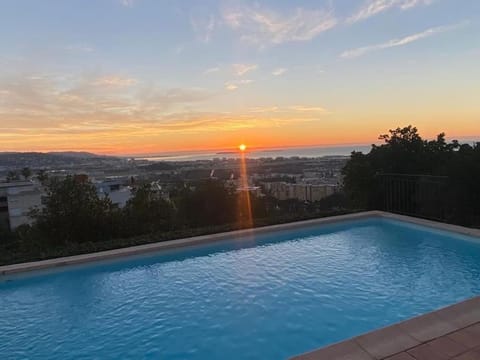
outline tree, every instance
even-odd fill
[[[32,173],[29,167],[24,167],[21,171],[21,173],[25,180],[28,180],[32,174]]]
[[[47,170],[42,169],[38,171],[36,175],[37,179],[42,185],[46,184],[46,183],[48,179],[48,175],[46,171]]]
[[[172,204],[163,199],[157,191],[154,191],[150,184],[145,184],[133,190],[133,196],[127,203],[123,210],[125,222],[124,227],[125,230],[122,235],[135,235],[149,233],[153,233],[159,231],[172,230],[174,219],[174,211]]]
[[[408,126],[391,130],[386,134],[379,137],[385,143],[379,146],[373,144],[371,150],[368,154],[354,152],[342,171],[344,176],[344,189],[349,199],[350,203],[359,208],[375,208],[379,194],[379,175],[393,174],[390,176],[407,175],[418,175],[412,178],[424,179],[428,176],[441,176],[448,179],[445,188],[440,191],[440,195],[434,194],[422,194],[436,199],[421,200],[416,192],[419,186],[402,187],[402,195],[404,200],[412,201],[414,206],[438,207],[440,203],[444,208],[445,220],[452,222],[464,224],[480,224],[480,144],[461,144],[457,141],[447,142],[444,133],[439,134],[435,139],[429,141],[422,139],[415,127]],[[417,201],[426,202],[422,206]],[[429,186],[421,183],[416,185]]]
[[[354,208],[361,208],[370,207],[371,194],[373,193],[375,186],[375,175],[376,171],[368,155],[366,155],[361,152],[353,152],[350,159],[345,166],[342,171],[344,177],[343,180],[343,188],[351,203]]]
[[[33,231],[42,240],[56,245],[70,243],[94,242],[111,238],[114,232],[112,225],[113,212],[117,211],[108,198],[100,199],[94,186],[89,182],[81,181],[71,176],[67,176],[64,180],[52,179],[47,186],[47,194],[44,200],[44,207],[31,211],[31,216],[34,220]]]
[[[214,225],[222,225],[236,222],[237,199],[234,190],[225,187],[221,181],[209,179],[195,184],[195,187],[185,187],[178,192],[175,200],[175,204],[178,210],[178,221],[181,225],[191,227],[204,227]]]
[[[389,130],[388,134],[380,135],[379,138],[385,142],[381,146],[373,145],[369,153],[354,152],[343,170],[344,180],[344,190],[355,207],[371,208],[376,201],[375,196],[377,188],[376,176],[380,174],[404,174],[427,175],[443,175],[445,171],[444,167],[446,161],[451,159],[456,148],[455,143],[447,144],[445,140],[445,134],[441,133],[437,136],[436,140],[428,141],[423,140],[415,127],[410,125],[403,128]]]
[[[8,171],[6,178],[6,181],[9,182],[15,181],[19,180],[19,176],[17,172],[13,170],[9,171]]]

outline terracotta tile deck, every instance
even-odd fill
[[[412,360],[480,360],[480,296],[391,326],[389,326],[336,344],[295,357],[290,360]]]

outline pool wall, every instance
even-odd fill
[[[3,266],[0,266],[0,276],[10,275],[19,273],[42,270],[86,263],[152,253],[158,253],[167,250],[211,243],[227,240],[252,237],[265,233],[297,229],[301,228],[325,225],[349,221],[382,218],[415,224],[444,232],[459,234],[480,239],[480,229],[475,229],[406,216],[379,211],[366,211],[352,214],[328,217],[316,219],[241,230],[194,237],[160,242],[93,253],[51,259]]]

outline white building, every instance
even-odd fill
[[[4,224],[0,224],[9,227],[11,231],[24,224],[29,224],[33,221],[29,216],[30,211],[35,208],[42,206],[42,196],[44,195],[44,191],[40,184],[28,181],[18,181],[20,182],[4,183],[0,184],[0,221]]]
[[[106,179],[102,181],[96,182],[94,184],[97,190],[97,194],[101,197],[107,197],[111,200],[113,204],[119,206],[117,207],[123,208],[132,196],[131,188],[128,186],[124,186],[127,182],[126,178],[120,177],[118,178],[112,178]]]
[[[108,196],[114,205],[116,205],[121,208],[125,207],[127,203],[130,199],[132,196],[131,188],[129,187],[125,187],[118,190],[112,191],[108,194]]]

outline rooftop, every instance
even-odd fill
[[[15,182],[10,182],[0,183],[0,189],[5,189],[17,187],[23,187],[35,185],[33,182],[29,181],[13,181]]]

